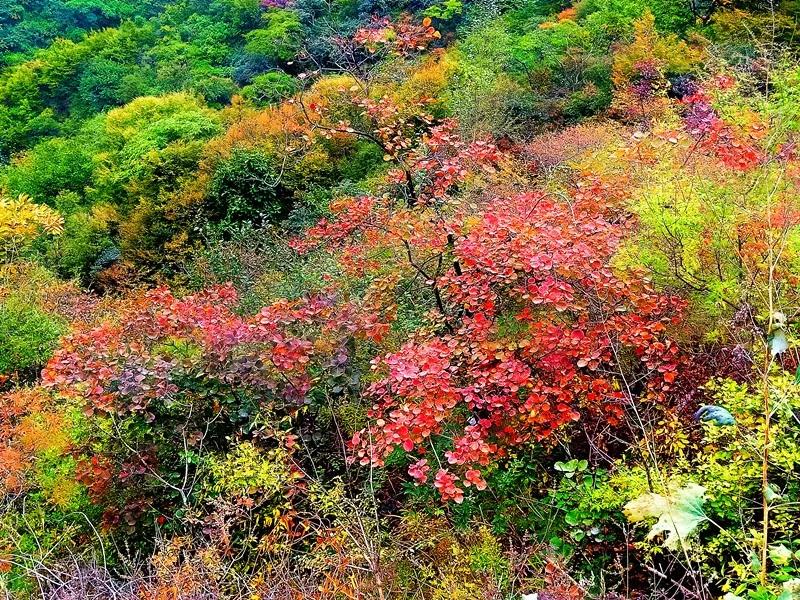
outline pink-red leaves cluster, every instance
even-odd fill
[[[364,47],[370,52],[374,53],[381,48],[388,48],[396,54],[407,55],[425,50],[433,43],[441,38],[441,34],[433,27],[430,18],[426,18],[420,23],[414,23],[410,16],[406,15],[394,23],[388,18],[376,19],[368,26],[357,30],[353,37],[355,43]]]
[[[699,90],[684,98],[682,102],[685,106],[684,124],[688,132],[697,139],[700,147],[716,158],[727,168],[739,171],[749,171],[759,166],[764,161],[764,155],[758,146],[745,139],[719,116],[713,106],[710,95],[705,90]],[[723,88],[731,84],[724,78],[720,84]]]
[[[427,482],[432,449],[436,440],[447,439],[450,449],[435,456],[440,463],[433,483],[445,499],[461,502],[465,486],[485,487],[479,468],[488,466],[520,444],[543,439],[564,424],[579,418],[583,411],[602,415],[614,425],[633,396],[625,386],[625,369],[633,369],[646,394],[657,397],[669,389],[676,376],[679,350],[666,335],[667,326],[684,308],[680,299],[656,294],[642,277],[619,278],[608,265],[626,229],[615,206],[616,195],[598,181],[587,181],[566,201],[537,192],[493,199],[473,220],[468,232],[458,223],[449,224],[450,231],[461,231],[452,249],[461,274],[451,268],[437,280],[450,314],[459,316],[453,332],[410,340],[400,350],[374,361],[374,367],[383,377],[370,387],[372,425],[352,438],[353,451],[360,463],[381,465],[396,448],[419,457],[408,471],[417,483]]]
[[[149,415],[152,402],[168,402],[183,391],[182,381],[193,380],[252,391],[265,400],[301,402],[313,384],[308,366],[314,361],[324,361],[341,351],[347,340],[354,336],[380,340],[387,328],[376,311],[351,304],[338,304],[333,295],[322,295],[295,302],[283,300],[264,308],[254,316],[242,316],[237,311],[237,294],[231,286],[221,286],[193,296],[178,299],[165,289],[156,290],[141,298],[119,322],[75,333],[66,339],[43,372],[44,384],[66,394],[81,397],[85,402],[87,412]]]

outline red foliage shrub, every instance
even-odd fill
[[[436,435],[450,439],[451,447],[441,459],[464,470],[462,480],[441,463],[434,482],[444,499],[463,500],[463,486],[484,486],[478,467],[486,467],[519,444],[544,439],[560,426],[579,418],[582,410],[603,414],[612,424],[620,419],[624,405],[637,393],[658,396],[669,390],[676,377],[678,347],[666,336],[666,329],[684,307],[681,300],[654,292],[644,279],[634,276],[622,279],[607,265],[626,229],[608,218],[614,213],[598,192],[602,187],[579,188],[569,204],[537,192],[493,200],[477,217],[478,221],[455,242],[454,255],[462,273],[449,270],[438,282],[450,314],[458,317],[451,333],[412,339],[396,352],[374,361],[374,368],[384,376],[370,388],[372,426],[353,437],[352,446],[360,462],[380,465],[396,448],[425,458]],[[419,482],[427,481],[430,458],[419,459],[408,472]],[[627,385],[636,380],[637,392]]]
[[[413,23],[411,17],[407,15],[393,23],[389,18],[375,19],[369,26],[357,30],[353,37],[354,42],[367,48],[371,52],[375,52],[379,47],[388,46],[394,53],[405,55],[425,50],[428,46],[441,38],[441,34],[431,25],[431,18],[426,18],[419,24]]]

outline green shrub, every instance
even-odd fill
[[[55,197],[62,191],[82,193],[91,180],[93,169],[91,156],[83,140],[59,138],[55,138],[41,143],[12,162],[5,172],[4,177],[8,190],[15,195],[25,193],[39,201],[53,205]]]
[[[54,243],[47,245],[47,259],[55,270],[67,277],[85,278],[91,265],[104,249],[113,246],[113,234],[117,224],[117,214],[109,205],[97,204],[90,210],[79,209],[65,212],[64,234]],[[60,203],[66,202],[66,194],[59,197]]]
[[[613,40],[625,37],[633,32],[632,23],[643,15],[648,9],[654,15],[657,29],[661,32],[684,33],[694,23],[694,19],[689,2],[676,2],[669,0],[584,0],[578,4],[578,16],[586,20],[586,26],[598,40]]]
[[[64,325],[39,309],[17,298],[12,297],[0,302],[0,374],[7,374],[42,366],[49,358],[59,338],[65,331]]]
[[[281,71],[272,71],[253,78],[250,84],[242,88],[242,95],[249,101],[257,106],[264,106],[278,103],[287,98],[291,97],[298,89],[297,82],[295,78]]]
[[[245,36],[246,40],[245,50],[249,53],[265,57],[274,61],[287,62],[295,58],[301,46],[302,26],[298,15],[295,11],[287,10],[269,10],[263,17],[264,27],[250,32]]]
[[[208,218],[213,222],[238,222],[242,221],[263,222],[273,222],[287,211],[291,202],[283,195],[284,190],[280,185],[279,171],[268,156],[256,150],[236,149],[229,158],[219,164],[213,174],[206,199],[205,206]]]

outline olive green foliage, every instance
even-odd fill
[[[210,3],[191,2],[170,4],[153,20],[125,21],[115,28],[99,29],[81,37],[58,40],[4,70],[0,77],[0,98],[3,106],[0,115],[3,130],[0,134],[0,155],[7,157],[12,153],[28,147],[43,137],[60,133],[64,120],[90,118],[99,112],[124,104],[140,96],[183,90],[199,94],[212,104],[226,104],[236,89],[232,76],[232,68],[245,33],[259,25],[258,2],[232,2],[216,0]],[[280,37],[292,28],[284,23],[272,32]],[[138,14],[147,14],[158,7],[137,5]]]
[[[59,132],[63,118],[71,112],[71,99],[85,69],[93,63],[106,59],[129,64],[138,61],[144,47],[154,39],[153,27],[128,23],[119,28],[96,32],[77,43],[67,40],[56,41],[53,45],[35,53],[35,58],[6,69],[0,76],[0,98],[2,105],[0,112],[0,122],[3,126],[0,135],[0,154],[5,156],[28,146],[41,137]],[[83,111],[83,102],[78,107]]]
[[[174,94],[161,97],[142,97],[123,107],[112,111],[96,122],[100,129],[101,141],[97,150],[107,157],[97,181],[97,187],[107,193],[109,200],[121,191],[136,193],[141,186],[152,185],[158,190],[175,186],[186,171],[196,165],[201,142],[208,139],[220,131],[220,125],[214,112],[206,108],[194,97],[184,94]]]
[[[83,0],[71,2],[60,0],[31,0],[23,2],[9,2],[4,4],[0,19],[3,34],[0,38],[0,44],[5,51],[4,62],[10,64],[36,49],[46,45],[56,38],[79,39],[89,31],[119,25],[121,21],[138,15],[146,17],[156,14],[162,7],[163,3],[150,1],[139,3],[133,3],[122,0]]]
[[[263,15],[263,27],[253,30],[246,35],[246,41],[245,50],[255,55],[264,57],[275,61],[288,62],[295,57],[300,47],[302,27],[296,12],[287,10],[271,10]]]
[[[13,296],[0,301],[0,351],[0,374],[8,374],[42,366],[47,361],[59,338],[66,330],[63,322],[53,318],[34,306],[29,305],[21,298]]]
[[[675,8],[674,3],[652,4],[622,0],[614,3],[583,2],[578,4],[574,13],[558,19],[537,3],[517,8],[500,19],[487,19],[474,23],[459,48],[463,58],[459,61],[458,85],[453,94],[452,106],[464,123],[478,131],[514,131],[517,123],[529,122],[533,119],[552,119],[554,114],[569,119],[576,119],[600,112],[610,104],[612,91],[610,51],[613,45],[629,40],[633,33],[633,23],[649,11],[655,12],[656,26],[667,32],[686,32],[691,19],[684,8]]]
[[[66,234],[50,253],[58,269],[69,275],[86,274],[99,253],[114,242],[114,238],[122,233],[122,244],[148,246],[144,236],[152,233],[138,230],[131,221],[121,231],[118,225],[126,216],[163,210],[169,201],[168,194],[176,190],[197,169],[205,141],[221,131],[218,116],[195,97],[187,94],[174,94],[158,97],[140,97],[127,105],[91,119],[70,138],[55,138],[43,142],[17,157],[6,171],[6,185],[12,190],[33,195],[59,209],[66,218]]]
[[[682,283],[674,275],[692,281],[703,281],[703,292],[698,295],[698,301],[703,302],[710,311],[724,310],[726,301],[735,303],[742,291],[738,284],[741,280],[742,266],[738,258],[737,242],[731,228],[741,215],[737,200],[742,197],[729,187],[719,187],[710,182],[683,181],[670,175],[671,181],[655,185],[642,196],[636,211],[648,225],[647,236],[654,236],[653,240],[668,236],[676,240],[676,247],[681,249],[679,260],[682,269],[676,272],[673,268],[673,254],[661,250],[662,245],[642,239],[640,245],[628,247],[637,254],[631,259],[645,265],[653,272],[676,284]],[[702,261],[706,251],[710,251],[717,257],[715,272],[711,272]],[[727,224],[721,228],[714,228],[715,234],[710,240],[706,235],[711,221]],[[683,192],[689,184],[694,191],[691,195]]]
[[[653,14],[659,31],[666,33],[685,33],[694,25],[695,16],[692,12],[692,2],[675,2],[668,0],[647,0],[643,2],[639,0],[584,0],[576,5],[579,18],[585,19],[587,29],[595,36],[609,41],[619,37],[624,37],[632,33],[631,24],[647,11]]]
[[[251,80],[250,84],[242,88],[242,95],[247,99],[257,106],[263,106],[272,104],[276,104],[292,96],[299,88],[296,79],[283,72],[277,71],[273,71],[268,73],[256,76]]]
[[[287,457],[279,449],[265,453],[249,443],[241,443],[225,456],[212,458],[210,462],[208,488],[211,493],[222,494],[230,496],[245,496],[257,493],[272,496],[278,496],[282,490],[292,479],[286,463]]]
[[[17,157],[5,171],[5,184],[10,191],[15,194],[25,193],[51,205],[55,205],[57,195],[63,192],[70,192],[82,194],[89,183],[93,174],[92,155],[84,139],[54,138],[37,145],[28,152]]]
[[[260,152],[236,149],[231,157],[217,166],[210,184],[206,204],[209,220],[220,222],[252,221],[256,222],[273,221],[286,212],[291,204],[291,198],[287,198],[281,184],[278,167],[271,158]]]
[[[703,425],[705,450],[696,457],[679,465],[684,477],[694,479],[707,488],[706,513],[711,522],[702,544],[695,547],[698,563],[706,565],[709,577],[721,580],[726,589],[742,595],[746,589],[753,591],[758,588],[758,569],[761,563],[752,556],[757,554],[758,538],[754,537],[757,515],[749,508],[761,505],[762,477],[760,458],[764,449],[764,395],[759,386],[740,384],[726,379],[709,383],[709,391],[715,403],[729,409],[736,419],[736,426],[718,426],[712,423]],[[796,416],[800,403],[800,388],[795,378],[784,375],[774,375],[768,382],[771,415],[770,422],[771,435],[767,498],[770,506],[772,534],[770,550],[775,566],[774,576],[777,583],[800,575],[798,557],[776,558],[781,548],[800,549],[794,525],[800,515],[796,503],[790,500],[800,494],[800,483],[795,475],[800,459],[800,438],[797,427]]]
[[[423,12],[426,16],[443,20],[448,20],[463,14],[464,10],[464,3],[460,0],[442,0],[442,1],[432,5]]]
[[[514,131],[535,113],[535,94],[526,87],[523,81],[508,74],[514,69],[514,61],[511,51],[514,37],[503,21],[484,23],[464,39],[458,47],[458,70],[455,77],[449,105],[453,113],[458,114],[462,127],[477,133],[494,133],[502,131]]]
[[[97,204],[90,208],[80,207],[80,197],[76,194],[64,193],[57,198],[56,204],[61,213],[65,215],[64,234],[46,248],[46,260],[62,275],[69,278],[76,277],[83,280],[90,274],[94,263],[105,250],[114,247],[116,234],[119,229],[120,215],[113,206],[106,204]]]

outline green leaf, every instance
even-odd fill
[[[702,508],[705,501],[705,488],[694,483],[690,483],[682,488],[675,490],[668,496],[650,493],[641,496],[627,503],[623,509],[627,517],[631,522],[636,522],[651,518],[659,518],[648,534],[650,540],[663,533],[667,534],[663,546],[674,550],[679,543],[685,546],[685,540],[705,518]]]
[[[781,495],[775,488],[772,484],[767,486],[765,493],[765,499],[770,503],[774,502],[782,497]]]
[[[557,461],[554,465],[555,470],[563,472],[568,474],[572,474],[586,470],[588,467],[588,461],[586,460],[571,459],[571,460],[567,462]]]
[[[792,551],[783,544],[769,546],[769,556],[773,563],[779,566],[783,566],[789,563],[792,558]]]

